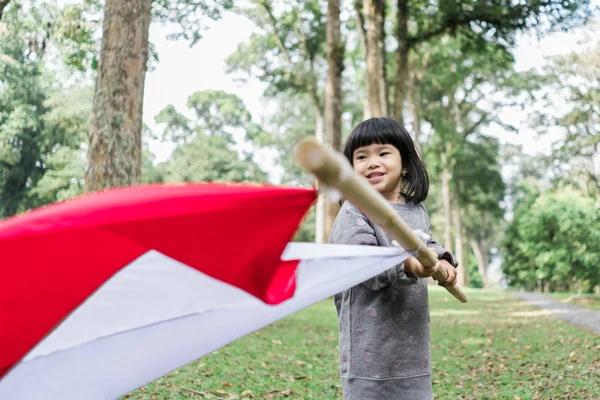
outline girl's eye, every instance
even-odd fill
[[[383,152],[379,155],[382,156],[384,156],[392,154],[389,152]]]
[[[366,159],[366,156],[362,155],[358,155],[360,156],[356,156],[355,159],[357,160],[361,160]]]

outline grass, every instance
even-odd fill
[[[554,319],[504,292],[468,291],[470,302],[462,306],[440,288],[432,287],[430,291],[434,390],[437,399],[600,399],[600,338]],[[315,305],[233,343],[124,397],[128,399],[341,399],[337,359],[337,320],[331,300]]]
[[[585,295],[578,297],[579,295],[571,293],[546,293],[546,295],[562,302],[574,305],[588,308],[600,311],[600,296],[596,295]]]

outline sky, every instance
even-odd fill
[[[226,73],[225,59],[236,50],[239,43],[246,41],[256,27],[246,18],[227,11],[221,20],[211,23],[203,38],[193,48],[185,41],[168,41],[165,36],[173,30],[158,24],[152,24],[150,31],[150,39],[159,54],[159,61],[154,71],[147,72],[144,101],[144,122],[158,132],[159,128],[155,126],[153,118],[161,109],[170,104],[174,105],[181,113],[186,111],[186,102],[189,95],[200,90],[221,90],[235,94],[243,100],[247,108],[258,122],[264,115],[265,105],[261,98],[265,85],[257,80],[252,80],[244,83],[236,82],[235,77]],[[558,33],[546,37],[539,41],[531,36],[520,36],[515,53],[517,71],[543,66],[546,57],[569,53],[576,45],[577,37],[576,33]],[[503,142],[524,145],[524,151],[531,154],[540,151],[548,151],[549,144],[543,145],[527,125],[527,114],[516,109],[505,112],[503,118],[519,126],[519,134],[511,133],[497,127],[489,129],[488,133],[500,137]],[[150,145],[159,162],[168,158],[173,148],[170,144],[153,141]]]

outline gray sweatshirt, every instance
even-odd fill
[[[339,352],[343,394],[345,400],[375,400],[400,399],[419,400],[432,398],[429,314],[427,280],[407,275],[404,271],[405,265],[401,264],[356,286],[336,295],[334,299],[339,319]],[[359,245],[392,246],[392,240],[384,231],[348,202],[345,201],[334,223],[329,243]],[[413,230],[420,230],[431,236],[429,215],[422,204],[390,204]],[[447,259],[452,265],[457,266],[456,258],[431,238],[426,245],[435,249],[439,257]]]

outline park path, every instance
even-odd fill
[[[577,306],[560,302],[544,295],[538,293],[524,292],[513,292],[516,296],[541,309],[546,310],[553,315],[571,324],[579,327],[600,336],[600,312],[582,307]]]

